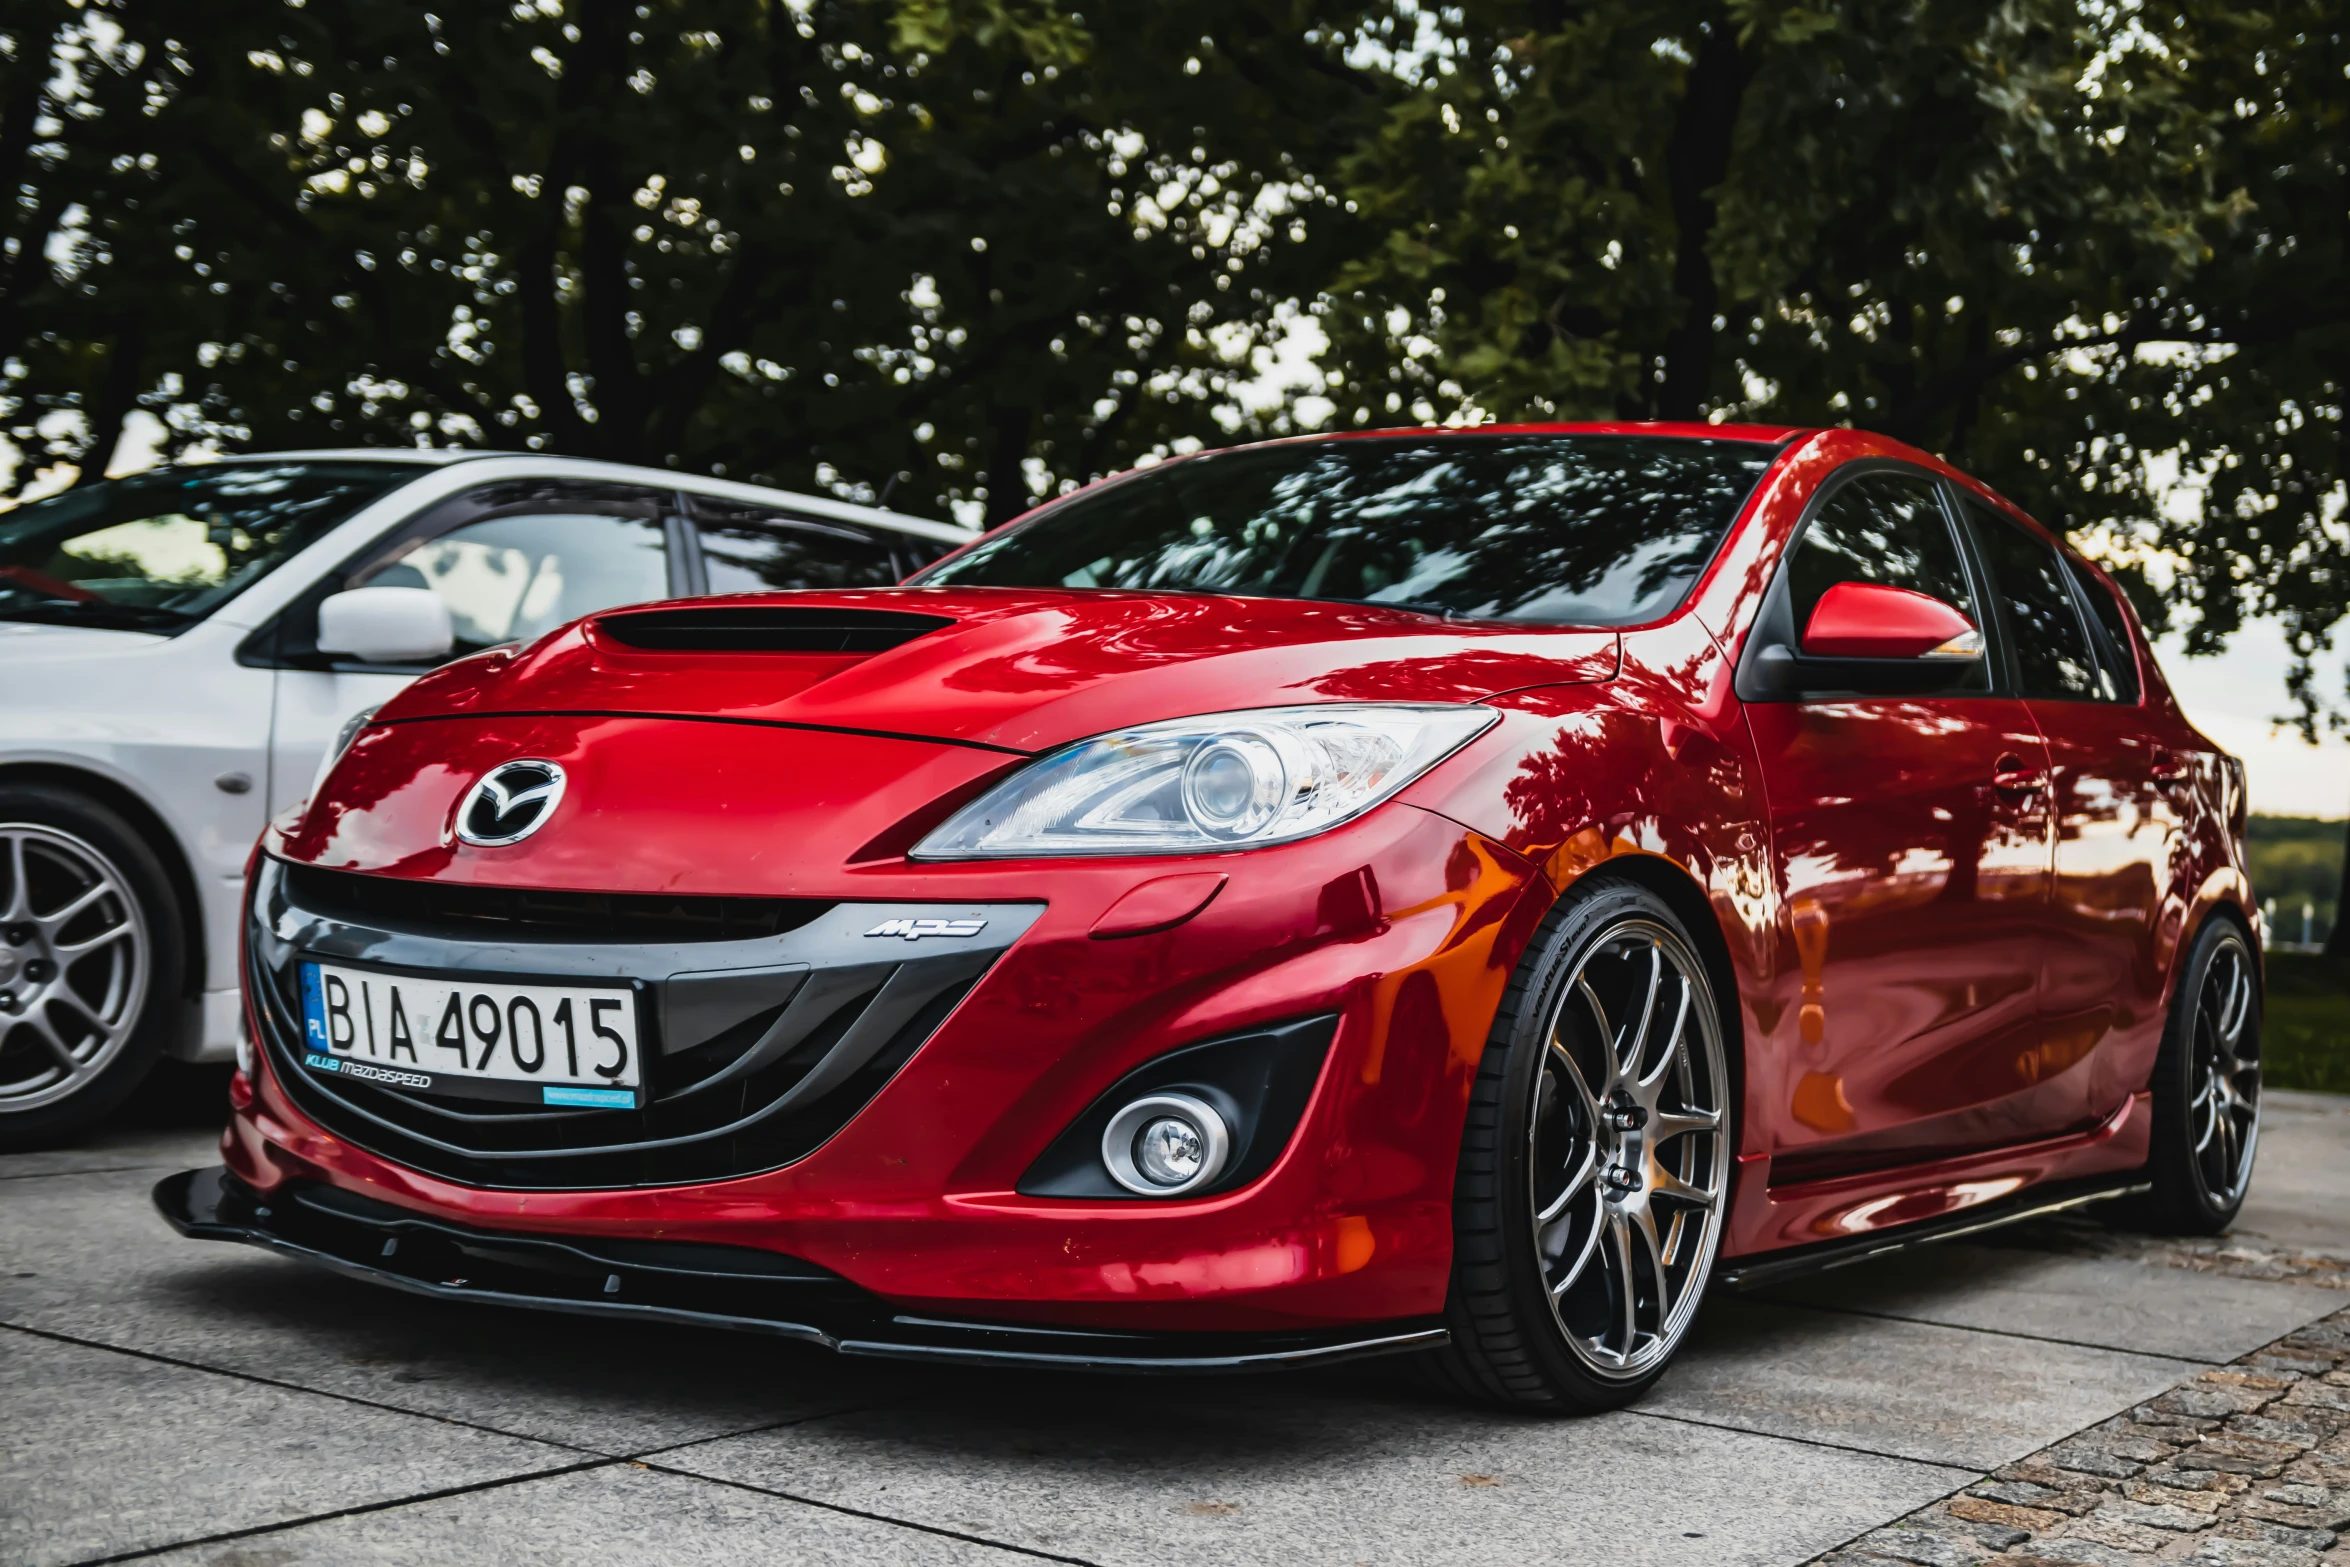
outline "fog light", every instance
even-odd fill
[[[1185,1093],[1162,1093],[1139,1099],[1119,1110],[1104,1131],[1103,1161],[1117,1184],[1138,1195],[1162,1197],[1180,1195],[1212,1182],[1229,1161],[1231,1132],[1221,1114],[1202,1100]]]

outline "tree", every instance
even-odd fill
[[[1036,494],[1188,437],[1216,436],[1234,357],[1327,265],[1312,260],[1337,214],[1293,140],[1329,139],[1371,89],[1336,57],[1341,38],[1276,0],[1226,0],[1173,11],[1113,8],[1091,25],[1053,6],[745,0],[464,8],[214,7],[173,0],[92,0],[123,37],[119,75],[152,109],[93,104],[88,118],[114,143],[137,147],[145,185],[104,219],[164,247],[173,270],[153,299],[200,298],[201,337],[150,343],[146,383],[206,412],[178,434],[258,447],[354,440],[514,445],[819,486],[916,509],[1011,514]],[[114,410],[91,382],[28,365],[23,384],[103,425]],[[140,291],[99,288],[91,304],[137,321]]]

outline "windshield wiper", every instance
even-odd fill
[[[1457,610],[1434,601],[1416,600],[1357,598],[1326,595],[1299,595],[1309,601],[1377,608],[1401,610],[1448,620],[1460,618]]]

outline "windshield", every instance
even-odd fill
[[[168,630],[190,623],[220,606],[373,499],[420,472],[412,466],[364,461],[287,461],[162,469],[79,488],[0,514],[0,618],[56,621],[134,629]]]
[[[1174,462],[1075,496],[910,579],[921,584],[1138,589],[1368,602],[1463,618],[1593,626],[1634,624],[1666,614],[1686,594],[1778,449],[1746,440],[1581,434],[1449,434],[1358,438],[1246,448]]]

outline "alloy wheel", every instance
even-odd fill
[[[2256,995],[2248,954],[2239,940],[2220,941],[2204,970],[2192,1017],[2190,1081],[2193,1090],[2187,1111],[2194,1170],[2208,1200],[2215,1209],[2233,1208],[2249,1183],[2258,1131],[2260,1075],[2254,1019]]]
[[[123,1052],[141,1016],[150,978],[149,935],[143,913],[124,876],[106,855],[81,838],[43,825],[0,822],[0,1114],[33,1110],[66,1099],[91,1083]]]
[[[1528,1135],[1533,1240],[1552,1311],[1574,1354],[1597,1376],[1615,1381],[1639,1377],[1670,1355],[1688,1326],[1719,1245],[1730,1163],[1725,1112],[1728,1083],[1719,1024],[1695,956],[1674,932],[1647,919],[1622,920],[1585,949],[1550,1022]]]

